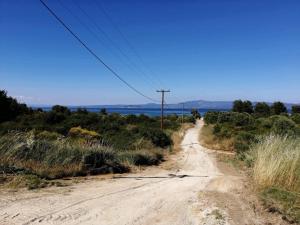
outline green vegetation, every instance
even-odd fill
[[[129,115],[125,116],[115,113],[108,114],[104,108],[97,113],[89,112],[85,109],[81,108],[72,113],[67,107],[57,105],[47,112],[40,109],[33,110],[22,104],[17,103],[15,99],[7,96],[5,91],[0,91],[1,114],[0,129],[0,170],[6,174],[22,174],[36,176],[43,179],[51,179],[72,176],[115,172],[120,173],[128,171],[132,165],[155,165],[162,161],[165,152],[171,150],[172,144],[171,134],[180,128],[181,117],[170,115],[165,117],[164,132],[160,128],[160,118],[143,115]],[[184,116],[184,122],[192,122],[196,119],[191,116]]]
[[[271,212],[277,212],[284,215],[283,219],[287,220],[290,224],[296,224],[300,223],[300,194],[295,192],[291,192],[281,189],[273,187],[271,187],[263,190],[260,194],[260,196],[263,201],[265,205],[269,210]]]
[[[237,154],[237,159],[242,160],[251,168],[253,175],[253,180],[261,194],[261,196],[267,206],[275,209],[279,212],[284,214],[287,220],[296,222],[300,222],[300,209],[299,211],[300,195],[300,119],[299,106],[293,106],[291,114],[288,114],[286,108],[282,102],[276,102],[271,106],[262,102],[257,104],[253,107],[251,102],[238,100],[235,101],[231,112],[207,112],[204,116],[204,120],[206,124],[203,130],[201,140],[209,147],[221,146],[221,150],[234,150]]]

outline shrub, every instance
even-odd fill
[[[38,132],[36,133],[36,137],[39,139],[54,140],[59,139],[57,138],[61,138],[64,137],[60,134],[55,132],[43,131],[42,132]]]
[[[294,113],[291,117],[291,118],[295,123],[300,124],[300,113]]]
[[[230,122],[232,119],[232,113],[230,112],[219,112],[218,115],[218,123],[223,123]]]
[[[93,138],[99,138],[100,136],[97,132],[85,129],[84,129],[79,126],[80,127],[72,127],[69,131],[69,136],[76,137]]]
[[[249,150],[250,145],[255,141],[255,136],[251,133],[244,131],[242,131],[238,133],[238,134],[235,138],[234,146],[236,151],[239,156],[239,157],[243,159],[246,156],[244,155],[247,150]]]
[[[157,129],[142,129],[140,132],[140,133],[142,136],[147,138],[151,140],[152,143],[156,146],[161,147],[163,148],[168,146],[172,144],[172,141],[169,136],[162,131],[163,130]]]
[[[296,125],[294,121],[283,116],[281,116],[274,122],[272,127],[271,130],[273,132],[276,134],[287,135],[294,135],[296,132]]]
[[[66,115],[62,113],[53,111],[51,111],[47,113],[46,118],[46,122],[50,124],[56,124],[61,122],[66,119]]]
[[[214,124],[218,122],[218,118],[219,112],[211,111],[207,111],[209,112],[206,112],[204,116],[204,120],[206,124]]]
[[[120,160],[123,162],[127,162],[127,163],[139,166],[140,165],[156,165],[163,160],[163,154],[157,151],[149,151],[141,150],[139,151],[129,151],[121,152],[120,155]]]
[[[255,120],[256,126],[258,130],[270,130],[273,124],[273,121],[269,118],[259,118]]]
[[[250,114],[246,113],[233,113],[231,114],[232,118],[232,121],[235,126],[247,126],[253,124],[254,121],[252,116]]]
[[[230,138],[232,135],[232,130],[229,128],[225,126],[219,125],[221,124],[216,124],[213,129],[213,134],[220,138]]]

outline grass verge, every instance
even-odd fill
[[[201,144],[202,145],[207,148],[217,150],[229,151],[233,151],[234,149],[234,139],[232,138],[220,138],[214,135],[213,132],[213,125],[204,125],[202,129],[201,130],[199,140]]]

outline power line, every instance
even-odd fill
[[[164,85],[160,79],[159,80],[157,76],[154,75],[153,69],[152,71],[148,66],[147,67],[145,62],[141,56],[136,50],[134,47],[126,37],[124,34],[113,20],[111,16],[107,13],[103,6],[96,0],[94,1],[97,7],[105,16],[110,22],[115,29],[125,41],[131,50],[136,56],[144,66],[152,75],[153,78],[156,78],[157,83],[158,81],[159,86],[163,87]]]
[[[59,4],[66,10],[86,29],[94,36],[96,40],[100,42],[105,46],[106,46],[105,42],[87,25],[81,20],[81,18],[71,11],[69,7],[68,7],[60,0],[58,0]],[[109,37],[101,27],[98,27],[98,28],[101,32],[118,50],[122,53],[120,49],[119,48],[115,46],[115,44]],[[131,70],[136,72],[139,73],[138,71],[134,69],[131,65],[124,61],[125,63]],[[116,56],[121,60],[123,61],[124,59],[117,54],[113,54]],[[78,4],[74,2],[72,2],[76,4],[79,9],[83,12],[83,10]],[[155,85],[154,88],[155,89],[156,89]],[[125,54],[124,52],[123,54]],[[151,84],[153,85],[153,83]],[[84,12],[85,14],[85,11]]]
[[[91,21],[93,25],[97,28],[98,32],[99,30],[111,44],[113,46],[114,46],[123,57],[126,58],[129,63],[130,64],[126,63],[129,68],[135,70],[135,72],[136,72],[144,76],[149,81],[150,81],[154,88],[157,88],[155,84],[154,85],[153,80],[149,79],[149,77],[141,70],[138,67],[130,58],[121,48],[114,40],[112,40],[105,30],[101,28],[101,27],[87,12],[87,11],[82,8],[79,3],[73,0],[72,0],[73,4],[87,17],[89,21]],[[73,16],[78,18],[79,17],[75,16],[68,8],[68,10]],[[95,33],[94,34],[95,36]]]
[[[59,23],[76,39],[89,53],[93,56],[102,64],[116,77],[133,91],[149,100],[156,102],[158,101],[144,94],[134,87],[129,83],[125,80],[116,72],[99,57],[93,50],[89,48],[85,42],[81,40],[79,36],[74,33],[69,26],[67,26],[59,16],[55,14],[55,12],[50,8],[48,6],[43,0],[39,0],[42,4]]]

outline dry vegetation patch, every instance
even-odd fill
[[[200,134],[200,138],[199,138],[201,145],[210,149],[228,151],[233,151],[234,149],[234,139],[232,138],[220,138],[216,137],[213,133],[213,125],[204,125],[204,126],[201,130]]]

